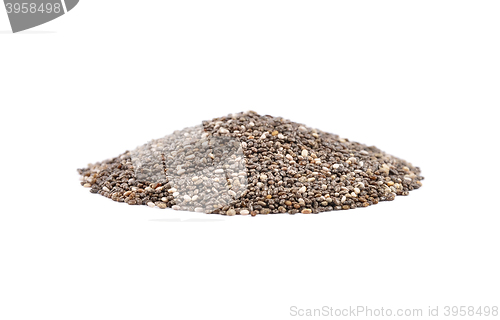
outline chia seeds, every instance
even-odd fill
[[[94,192],[118,202],[153,207],[228,215],[248,215],[253,216],[280,213],[297,213],[310,214],[335,210],[345,210],[374,205],[381,201],[392,201],[399,195],[406,195],[422,186],[420,169],[403,160],[387,154],[377,148],[340,138],[336,135],[308,127],[279,117],[263,116],[251,111],[205,121],[199,126],[189,127],[148,143],[114,158],[78,170],[82,180],[81,185]]]

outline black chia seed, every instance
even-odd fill
[[[124,202],[130,205],[145,205],[153,207],[229,215],[264,215],[278,213],[299,213],[308,214],[336,210],[346,210],[373,205],[381,201],[393,201],[397,195],[408,195],[410,191],[421,188],[423,178],[420,174],[420,169],[403,160],[387,154],[373,146],[368,146],[278,117],[263,116],[251,111],[213,119],[198,126],[186,128],[146,144],[112,159],[90,165],[78,171],[82,178],[82,185],[90,189],[90,193],[97,193],[118,202]]]

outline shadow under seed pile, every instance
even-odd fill
[[[408,195],[411,190],[418,189],[421,185],[420,169],[405,161],[387,154],[374,147],[342,139],[338,136],[305,126],[279,117],[263,116],[251,111],[213,119],[199,126],[189,127],[148,143],[114,158],[78,170],[82,180],[81,184],[92,192],[129,205],[146,205],[153,207],[229,215],[249,215],[281,213],[316,213],[335,210],[344,210],[370,206],[381,201],[393,201],[397,195]]]

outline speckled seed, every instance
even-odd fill
[[[382,165],[379,170],[384,173],[387,174],[389,174],[390,168],[387,164],[382,164]]]
[[[312,210],[310,209],[303,209],[301,212],[304,214],[308,214],[312,213]]]
[[[174,210],[179,210],[182,208],[178,205],[173,205],[172,208]]]
[[[249,213],[249,211],[244,209],[245,210],[241,210],[240,213],[240,215],[248,215]]]
[[[166,203],[162,202],[159,202],[155,204],[161,209],[163,209],[167,208],[167,207]]]
[[[229,216],[233,216],[236,215],[236,211],[233,209],[229,209],[226,214]]]
[[[147,205],[148,206],[152,208],[156,207],[154,206],[156,205],[152,202],[148,202]]]

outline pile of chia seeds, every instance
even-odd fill
[[[78,170],[82,180],[81,184],[92,192],[99,194],[115,201],[135,205],[229,215],[262,215],[278,213],[306,214],[337,210],[346,210],[373,205],[383,201],[392,201],[399,195],[408,195],[410,191],[422,187],[420,169],[403,160],[387,154],[373,146],[368,146],[279,117],[263,116],[251,111],[205,121],[201,125],[183,129],[110,159]]]

